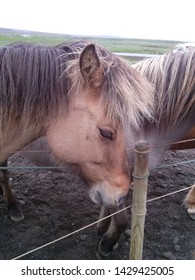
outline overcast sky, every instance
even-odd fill
[[[195,41],[195,15],[194,0],[103,0],[15,0],[0,0],[0,27],[40,31],[68,34],[75,35],[101,35],[118,36],[132,38],[163,39],[187,41]]]

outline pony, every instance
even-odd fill
[[[129,129],[129,140],[127,143],[128,156],[130,164],[130,168],[133,173],[133,153],[134,145],[137,140],[143,139],[149,142],[150,146],[149,165],[149,169],[151,170],[156,167],[161,160],[166,150],[170,149],[174,150],[179,149],[195,148],[195,63],[195,47],[185,52],[169,52],[163,55],[143,60],[132,65],[132,66],[149,80],[153,85],[155,90],[151,92],[154,100],[153,117],[149,120],[146,118],[139,130],[133,135],[134,141],[132,141],[132,135]],[[119,219],[125,219],[127,214],[125,211],[120,213],[119,217],[113,217],[103,221],[99,225],[100,230],[104,232],[107,227],[113,228],[112,236],[116,235],[115,231],[119,229],[117,223]],[[194,184],[184,200],[185,205],[188,213],[192,219],[195,219],[195,186]],[[105,217],[111,213],[107,207],[102,206],[101,213],[101,217]],[[189,140],[192,139],[192,141],[183,143],[171,144],[180,140]],[[120,208],[125,207],[124,203]],[[121,233],[118,232],[118,237]],[[104,252],[100,251],[102,255]]]
[[[150,168],[155,167],[158,162],[163,155],[166,149],[170,149],[174,150],[179,149],[190,149],[195,148],[195,70],[195,48],[190,48],[192,49],[182,52],[171,52],[158,57],[140,62],[134,65],[134,68],[147,77],[148,80],[152,82],[156,90],[156,105],[154,118],[156,122],[145,126],[143,130],[143,137],[149,141],[152,149],[150,159]],[[194,185],[184,200],[187,210],[192,219],[195,219],[195,185]],[[191,141],[172,145],[171,143],[181,140],[191,140]],[[155,144],[166,145],[161,148],[156,148]],[[159,155],[156,157],[156,152]]]
[[[45,137],[49,150],[52,154],[52,161],[62,164],[67,163],[75,167],[89,185],[89,194],[93,202],[110,209],[120,206],[124,201],[130,185],[128,164],[125,146],[127,128],[131,127],[132,133],[140,127],[143,120],[152,116],[153,99],[150,92],[153,88],[146,78],[136,71],[125,61],[99,45],[92,42],[82,41],[77,41],[53,47],[19,43],[0,48],[0,161],[1,165],[0,176],[0,185],[6,198],[10,217],[15,221],[21,220],[23,216],[19,203],[15,200],[8,181],[7,160],[10,156],[41,137]],[[125,222],[121,221],[121,227],[124,227]]]
[[[194,126],[195,122],[195,49],[192,49],[187,52],[178,52],[176,53],[170,52],[163,55],[140,61],[132,66],[143,75],[151,82],[155,89],[154,91],[150,91],[150,97],[153,101],[153,105],[152,118],[144,118],[139,128],[132,132],[130,126],[126,133],[127,137],[126,148],[128,156],[129,165],[131,171],[133,168],[133,151],[135,142],[139,139],[146,139],[150,144],[149,166],[150,170],[156,167],[161,160],[164,154],[167,149],[182,149],[195,147],[195,140],[188,143],[171,145],[173,142],[184,139],[194,138],[195,134]],[[120,235],[126,227],[127,219],[127,213],[124,211],[98,223],[98,232],[105,237],[101,239],[98,250],[101,256],[105,257],[110,254]],[[184,201],[188,212],[193,220],[195,215],[195,185],[187,195]],[[41,138],[26,149],[38,151],[48,146],[46,138]],[[112,214],[114,209],[102,205],[100,213],[100,218],[104,218],[108,215]],[[37,162],[44,160],[45,154],[39,155],[35,153],[28,155]],[[114,210],[120,210],[126,206],[124,202]],[[45,161],[49,165],[54,163],[49,157]]]

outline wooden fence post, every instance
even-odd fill
[[[142,260],[143,245],[144,233],[144,229],[146,209],[147,190],[148,180],[148,167],[149,153],[150,149],[149,148],[149,144],[145,141],[138,141],[135,146],[134,153],[134,164],[133,179],[134,177],[133,184],[133,194],[131,212],[132,212],[131,217],[131,239],[130,252],[129,259],[136,260]]]

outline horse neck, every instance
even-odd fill
[[[158,126],[153,124],[149,126],[142,129],[138,135],[137,139],[143,139],[147,141],[150,145],[150,149],[149,166],[151,169],[155,167],[162,159],[165,152],[167,150],[170,148],[171,144],[182,139],[187,133],[195,124],[194,122],[194,118],[193,118],[186,120],[186,119],[181,122],[177,125],[177,124],[172,127],[166,127],[166,128],[159,124]]]
[[[6,130],[2,131],[0,139],[0,162],[2,162],[15,153],[20,150],[33,141],[37,139],[45,134],[45,130],[43,127],[39,126],[35,127],[36,126],[30,127],[24,127],[20,124],[11,123],[9,126]]]

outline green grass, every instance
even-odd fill
[[[181,42],[172,41],[156,40],[129,39],[115,38],[109,38],[87,37],[81,37],[71,36],[52,34],[42,33],[38,33],[32,32],[29,37],[25,37],[21,36],[19,30],[18,32],[14,30],[13,32],[9,31],[4,33],[0,28],[0,45],[3,46],[7,45],[11,43],[20,42],[28,42],[37,44],[48,45],[56,45],[73,40],[77,40],[81,39],[93,41],[97,42],[104,46],[108,49],[114,52],[122,52],[141,53],[162,54],[174,48],[176,44],[181,43]]]
[[[173,48],[177,43],[178,42],[170,41],[149,40],[133,39],[115,39],[117,38],[111,39],[98,39],[97,37],[96,41],[98,41],[104,45],[106,47],[111,50],[115,52],[121,52],[142,53],[146,53],[161,54],[166,52]]]
[[[63,42],[69,41],[69,40],[68,36],[67,38],[57,37],[59,36],[53,37],[37,36],[23,37],[19,35],[10,35],[10,34],[6,36],[7,35],[1,35],[0,33],[0,44],[1,46],[5,46],[11,43],[21,42],[25,42],[38,44],[47,45],[55,45],[59,44]]]

